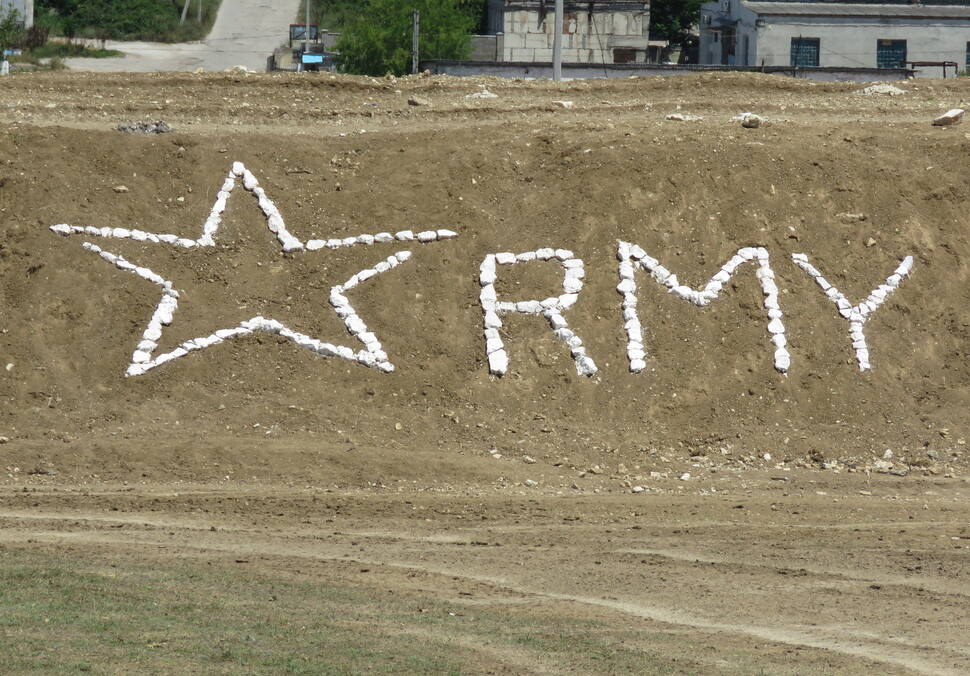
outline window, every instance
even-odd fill
[[[877,68],[899,68],[904,67],[904,63],[907,58],[907,49],[906,40],[895,40],[881,39],[877,41]]]
[[[966,58],[965,65],[969,67],[970,67],[970,42],[967,42],[966,53]]]
[[[636,49],[632,48],[614,48],[613,51],[614,63],[631,63],[636,61]]]
[[[816,38],[799,38],[791,38],[790,65],[798,67],[819,67],[820,39]]]

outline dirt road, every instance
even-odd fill
[[[817,84],[758,74],[572,83],[289,75],[111,75],[66,73],[12,76],[0,83],[0,437],[0,544],[8,551],[83,560],[85,566],[195,562],[247,567],[270,579],[335,580],[410,604],[403,620],[378,619],[362,631],[436,633],[473,673],[598,673],[595,663],[562,661],[525,639],[500,646],[468,619],[476,608],[510,619],[573,621],[608,637],[604,663],[626,674],[647,662],[671,673],[970,673],[970,482],[970,371],[965,358],[970,331],[970,247],[963,228],[970,205],[970,144],[962,127],[935,128],[928,121],[970,96],[967,80],[903,83],[903,96],[864,96],[859,85]],[[483,330],[481,262],[493,252],[532,252],[567,247],[584,261],[584,287],[564,316],[600,369],[592,378],[577,374],[568,346],[537,316],[507,314],[501,329],[511,364],[504,378],[489,374]],[[785,375],[775,368],[759,273],[744,265],[709,307],[693,307],[639,270],[635,277],[648,369],[630,373],[626,297],[618,293],[618,239],[638,244],[693,287],[700,287],[744,246],[768,250],[793,363]],[[331,301],[346,279],[346,297],[383,345],[394,372],[311,352],[279,333],[251,333],[203,346],[190,341],[259,314],[344,346],[358,343]],[[912,255],[913,269],[852,334],[841,308],[791,257],[803,252],[853,304],[863,300]],[[563,265],[501,265],[497,296],[525,302],[563,288]],[[344,246],[344,237],[445,228],[459,235],[447,241],[379,240]],[[214,247],[194,246],[228,180],[232,185]],[[175,133],[148,137],[115,132],[118,121],[166,119]],[[430,629],[418,619],[430,598],[449,604],[448,628]],[[141,375],[126,377],[126,369],[156,346],[176,356]],[[151,341],[145,327],[171,290],[179,306]],[[338,242],[312,250],[281,251],[279,221],[294,238]],[[256,180],[281,214],[274,233],[252,190]],[[759,129],[742,129],[734,116],[749,109],[769,118]],[[863,329],[873,366],[862,372],[855,349]],[[412,255],[392,270],[386,260],[399,250]],[[155,242],[134,239],[134,230],[167,235]],[[700,115],[693,123],[666,120],[674,112]],[[483,84],[498,98],[474,97]]]
[[[595,620],[629,637],[624,649],[660,655],[674,673],[734,673],[739,663],[756,663],[763,673],[966,674],[970,668],[970,652],[964,640],[969,622],[970,535],[967,484],[950,481],[863,480],[801,473],[782,483],[762,475],[738,476],[717,492],[678,494],[664,481],[655,495],[531,496],[477,489],[438,494],[420,491],[251,488],[182,485],[166,489],[111,487],[0,493],[0,546],[41,548],[118,561],[244,560],[246,570],[277,576],[299,568],[303,577],[340,576],[349,585],[395,594],[429,592],[458,613],[475,609],[524,609],[530,613]],[[475,639],[468,665],[471,673],[576,673],[527,650],[515,656],[489,654],[488,646]],[[504,662],[505,669],[488,670],[485,665]]]
[[[125,57],[101,59],[81,58],[65,60],[68,67],[76,71],[115,72],[193,71],[199,68],[209,71],[220,71],[239,65],[253,71],[265,71],[267,59],[275,49],[287,40],[289,25],[294,23],[300,0],[233,0],[222,3],[211,33],[201,42],[169,44],[165,43],[108,41],[106,47],[124,52]]]

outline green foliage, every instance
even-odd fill
[[[57,42],[50,42],[46,44],[29,50],[29,55],[35,59],[54,58],[101,58],[122,57],[123,53],[117,50],[92,48],[79,43]]]
[[[473,22],[473,31],[476,33],[482,33],[487,25],[487,20],[488,0],[457,0],[457,4],[460,10],[470,18]]]
[[[420,11],[420,56],[424,59],[466,59],[470,51],[469,35],[476,23],[459,7],[455,0],[364,0],[351,20],[344,28],[337,44],[341,66],[346,72],[379,76],[388,73],[402,75],[409,72],[411,60],[412,10]]]
[[[112,39],[126,40],[139,39],[163,41],[180,41],[202,38],[211,27],[219,6],[219,0],[194,0],[185,24],[180,24],[181,11],[185,0],[170,2],[163,0],[37,0],[37,21],[51,28],[54,32],[69,38],[82,35],[94,37],[101,40]],[[200,25],[196,20],[196,2],[203,2],[203,20]]]
[[[361,11],[360,0],[303,0],[294,23],[303,24],[305,15],[305,5],[307,1],[311,2],[311,22],[331,32],[341,32]],[[486,26],[488,0],[455,0],[457,7],[473,21],[472,30],[481,31]]]
[[[652,2],[650,8],[650,33],[675,44],[685,44],[691,27],[699,22],[700,12],[700,5],[706,0],[659,0],[656,2]]]
[[[19,12],[12,8],[6,11],[0,6],[0,57],[2,54],[3,50],[11,48],[19,43],[23,36],[24,32],[21,23]]]
[[[298,11],[293,23],[303,25],[306,8],[306,1],[311,3],[311,14],[310,21],[324,30],[332,32],[339,32],[349,23],[359,9],[359,0],[302,0]]]

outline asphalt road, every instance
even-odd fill
[[[294,23],[300,0],[225,0],[222,5],[212,30],[207,38],[199,42],[171,44],[148,42],[108,42],[106,47],[124,52],[124,57],[104,59],[77,58],[65,61],[72,70],[106,72],[192,71],[201,68],[210,71],[224,70],[239,65],[251,70],[265,71],[267,59],[275,48],[286,42],[289,24]]]

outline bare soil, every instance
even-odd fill
[[[555,83],[425,77],[386,79],[288,75],[102,75],[66,73],[0,79],[0,513],[0,546],[153,560],[169,557],[227,557],[280,576],[330,574],[379,589],[421,589],[461,603],[522,604],[551,615],[588,616],[639,629],[635,649],[667,655],[684,673],[730,673],[743,652],[774,673],[967,673],[970,669],[968,481],[968,242],[963,230],[970,197],[969,141],[961,127],[934,128],[931,119],[970,96],[970,82],[908,81],[901,96],[861,96],[862,85],[811,83],[774,76],[728,75]],[[327,302],[329,287],[402,248],[415,254],[410,262],[354,290],[352,300],[397,367],[393,375],[316,355],[264,334],[190,354],[133,379],[123,373],[158,299],[158,288],[83,251],[81,241],[93,241],[172,278],[183,299],[163,348],[262,313],[324,340],[353,344]],[[548,247],[570,249],[586,261],[586,285],[567,317],[601,370],[592,379],[576,375],[567,349],[534,317],[509,317],[504,330],[512,364],[505,378],[489,376],[481,334],[478,265],[487,253]],[[649,363],[643,374],[628,373],[616,264],[616,239],[637,243],[694,287],[701,285],[742,246],[767,246],[778,279],[793,362],[787,377],[773,370],[755,271],[743,267],[713,304],[701,310],[673,297],[643,275],[637,292]],[[283,255],[250,195],[233,193],[216,248],[195,251],[51,233],[54,223],[132,228],[196,237],[233,160],[251,168],[301,239],[450,227],[459,239]],[[915,256],[913,273],[865,325],[874,370],[858,371],[844,318],[789,256],[802,252],[855,303],[883,281],[905,255]],[[523,300],[554,294],[558,272],[524,265],[502,272],[498,293]],[[576,669],[530,655],[490,655],[482,672],[576,673]],[[138,137],[113,130],[120,121],[164,119],[176,133]],[[765,115],[770,124],[746,130],[730,118],[746,110]],[[700,115],[696,122],[666,121],[672,111]],[[484,83],[498,98],[468,99]],[[407,105],[416,94],[432,105]]]

